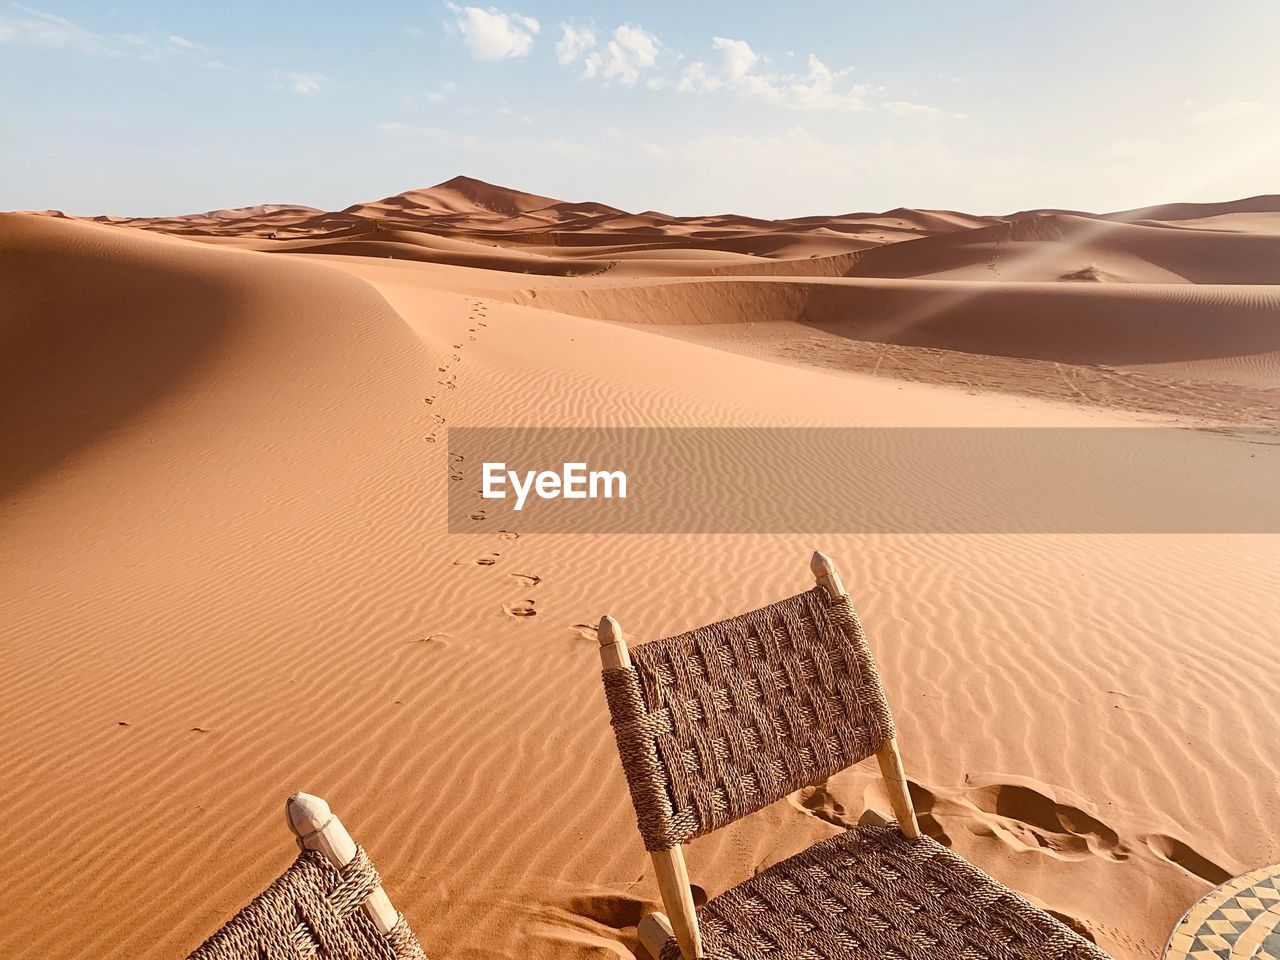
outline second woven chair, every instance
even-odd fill
[[[392,906],[375,868],[325,802],[318,797],[299,793],[291,797],[286,804],[286,820],[302,851],[290,867],[273,883],[195,950],[187,960],[427,960],[406,920]]]
[[[605,616],[599,630],[605,689],[621,759],[643,839],[652,859],[667,915],[653,913],[640,924],[640,940],[659,960],[882,960],[1107,960],[1106,953],[919,830],[886,697],[857,615],[829,559],[816,553],[811,564],[817,587],[750,613],[628,650],[619,623]],[[696,908],[680,846],[874,755],[888,788],[896,823],[870,812],[857,827],[810,847]]]

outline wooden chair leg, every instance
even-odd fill
[[[678,846],[669,850],[650,853],[663,902],[670,918],[669,924],[686,960],[699,960],[704,956],[693,897],[682,849]],[[632,666],[629,651],[620,624],[612,617],[604,616],[599,623],[598,636],[602,665],[605,670],[628,669]]]
[[[920,831],[910,794],[896,737],[885,742],[876,753],[878,764],[888,792],[892,809],[904,834],[912,838],[920,837]],[[842,582],[830,558],[816,550],[811,559],[810,567],[816,581],[832,599],[847,595]]]
[[[685,960],[699,960],[704,956],[694,900],[685,862],[681,848],[677,847],[670,850],[650,853],[663,902],[670,916],[670,923]]]
[[[895,817],[898,821],[903,833],[909,838],[918,838],[921,834],[917,818],[911,798],[901,757],[896,738],[891,738],[878,750],[876,755],[880,770],[888,791],[890,803]]]

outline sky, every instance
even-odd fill
[[[1031,0],[799,3],[703,2],[620,4],[518,1],[493,7],[454,2],[325,2],[318,0],[99,3],[83,0],[0,1],[0,209],[62,209],[75,214],[168,215],[268,202],[340,208],[465,175],[556,198],[681,215],[723,213],[778,217],[924,207],[993,214],[1043,207],[1107,211],[1175,201],[1213,201],[1280,191],[1280,4],[1273,0],[1036,3]]]

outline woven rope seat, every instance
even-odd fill
[[[707,902],[697,913],[707,960],[884,960],[1108,960],[1105,953],[931,838],[909,839],[893,827],[860,826],[818,843]],[[661,960],[681,960],[680,948],[673,937],[662,949]]]
[[[997,960],[1108,960],[1098,947],[920,831],[884,688],[858,616],[829,558],[816,553],[810,566],[818,586],[776,603],[668,638],[628,648],[618,621],[603,617],[599,632],[605,692],[625,777],[667,913],[643,918],[638,931],[644,948],[661,960]],[[867,810],[861,825],[792,856],[696,909],[681,846],[873,756],[879,764],[895,817]]]
[[[286,872],[192,953],[188,960],[383,960],[427,960],[403,916],[386,935],[378,929],[361,904],[380,883],[380,877],[361,848],[353,859],[339,871],[318,851],[303,851]]]

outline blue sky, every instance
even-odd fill
[[[0,209],[59,208],[81,214],[169,214],[263,202],[297,202],[333,209],[466,174],[541,194],[679,214],[730,212],[775,217],[923,205],[991,214],[1042,206],[1108,210],[1176,200],[1215,200],[1280,191],[1280,4],[1273,0],[1033,3],[1008,0],[899,3],[667,3],[629,4],[515,2],[494,7],[434,2],[88,2],[0,3]]]

